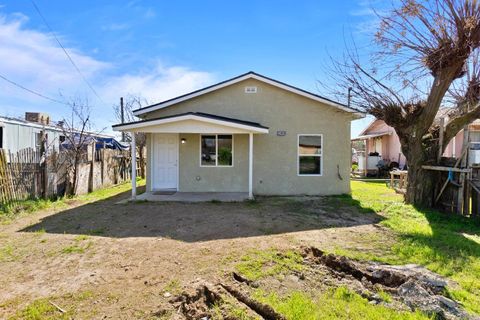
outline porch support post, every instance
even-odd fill
[[[131,145],[131,171],[132,193],[132,200],[136,200],[136,150],[135,133],[131,131],[131,140],[132,138]]]
[[[249,186],[249,199],[253,199],[253,133],[249,133]]]

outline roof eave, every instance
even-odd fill
[[[349,113],[358,114],[359,118],[363,117],[361,112],[358,111],[340,103],[328,99],[304,90],[253,72],[249,72],[233,78],[183,95],[149,106],[134,110],[133,113],[135,116],[139,116],[188,100],[196,97],[222,88],[248,79],[254,79],[283,89],[300,95],[311,99],[334,107]]]
[[[112,126],[114,131],[141,131],[142,128],[157,126],[164,124],[169,124],[189,120],[193,120],[205,123],[238,129],[246,132],[257,133],[269,133],[269,129],[267,127],[244,124],[206,117],[201,116],[193,114],[183,114],[181,115],[164,118],[141,121],[135,122],[134,123],[120,124]]]

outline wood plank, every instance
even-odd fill
[[[460,173],[469,173],[473,170],[470,168],[459,168],[453,167],[439,166],[423,165],[422,168],[428,170],[441,171],[448,172],[450,171]]]

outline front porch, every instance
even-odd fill
[[[258,123],[201,113],[187,113],[114,126],[114,130],[130,132],[132,135],[138,132],[147,133],[147,193],[137,196],[135,178],[136,167],[135,152],[135,140],[132,141],[132,200],[201,202],[212,201],[242,201],[246,199],[253,199],[253,183],[254,135],[268,133],[268,128],[263,126]]]

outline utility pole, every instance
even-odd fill
[[[124,101],[122,96],[120,99],[121,118],[121,123],[123,124],[125,122],[124,115]],[[122,131],[122,142],[125,142],[126,138],[126,136],[125,132]]]
[[[348,90],[348,98],[347,105],[350,109],[351,101],[351,95],[352,87],[349,87]]]

